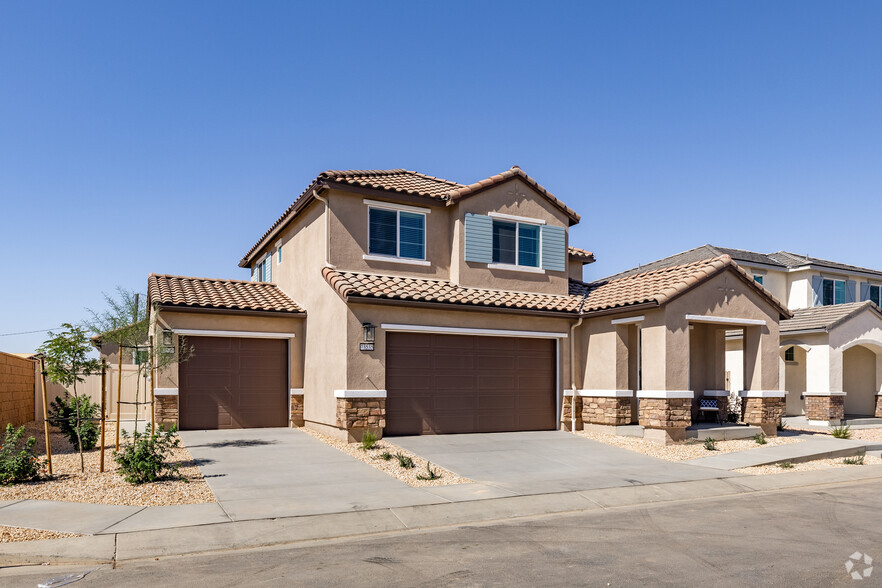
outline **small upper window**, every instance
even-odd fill
[[[761,285],[763,285],[763,276],[758,275],[754,275],[753,278],[755,282]]]
[[[846,284],[844,280],[824,279],[823,281],[822,296],[822,305],[828,305],[843,304],[846,300]]]
[[[795,348],[791,346],[785,350],[785,354],[784,358],[786,362],[791,362],[795,361]]]
[[[380,255],[420,260],[425,260],[425,223],[426,215],[422,213],[371,207],[369,211],[369,253],[373,255]]]
[[[878,285],[869,285],[868,292],[868,299],[874,302],[879,306],[882,307],[882,288]]]
[[[278,247],[277,245],[277,263],[281,264],[282,260],[282,248],[280,244]]]
[[[499,220],[493,219],[492,236],[493,240],[492,247],[492,263],[497,263],[530,267],[539,267],[540,255],[540,227],[533,224]]]

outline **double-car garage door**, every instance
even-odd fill
[[[556,341],[548,339],[389,332],[386,336],[386,435],[406,435],[543,430],[554,429],[556,424]]]
[[[181,429],[220,429],[266,427],[283,427],[288,425],[288,361],[287,340],[281,339],[241,338],[235,337],[186,337],[187,344],[193,347],[193,355],[179,366],[179,421]]]

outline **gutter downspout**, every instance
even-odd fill
[[[330,253],[330,216],[329,203],[327,199],[319,195],[317,190],[313,190],[312,194],[315,199],[325,204],[325,261],[324,265],[327,267],[334,267],[329,263]]]
[[[587,297],[587,290],[580,304],[579,311],[579,316],[578,321],[571,325],[569,334],[570,354],[570,363],[572,395],[571,400],[571,432],[575,432],[575,424],[576,420],[575,407],[575,401],[577,390],[576,383],[575,342],[574,344],[575,330],[583,323],[584,317],[582,313]]]

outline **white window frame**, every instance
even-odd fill
[[[427,214],[432,212],[428,209],[403,205],[399,206],[381,202],[367,200],[363,201],[368,204],[367,225],[367,253],[363,255],[363,260],[390,261],[418,265],[431,265],[427,258],[427,235],[428,229]],[[370,212],[373,209],[392,211],[396,212],[396,255],[392,256],[370,252]],[[401,257],[400,252],[400,216],[401,212],[422,215],[423,219],[423,258]]]
[[[276,261],[277,265],[281,265],[282,261],[282,244],[283,243],[279,242],[276,245]]]
[[[516,225],[515,240],[515,264],[510,264],[499,262],[492,262],[488,264],[488,268],[495,269],[505,269],[530,272],[535,273],[546,273],[542,266],[542,236],[541,225],[545,224],[544,221],[533,219],[528,219],[521,217],[514,217],[497,213],[490,213],[493,223],[499,221],[509,223],[513,223]],[[520,262],[520,251],[519,247],[520,227],[522,224],[527,225],[536,226],[538,230],[538,239],[537,266],[522,265]],[[491,257],[493,248],[492,237],[493,232],[491,226]],[[513,220],[517,218],[522,220]]]
[[[846,303],[847,298],[847,280],[835,278],[822,278],[820,298],[821,298],[821,306],[833,306]],[[824,304],[824,298],[825,282],[832,281],[833,283],[833,301],[831,305]],[[836,282],[839,282],[843,283],[843,293],[844,299],[840,302],[836,302]]]

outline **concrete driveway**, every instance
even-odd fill
[[[319,514],[446,502],[437,496],[406,485],[382,472],[335,449],[296,429],[270,428],[214,431],[180,431],[180,436],[198,465],[221,506],[232,520],[239,520]]]
[[[390,441],[435,463],[470,479],[516,494],[535,494],[719,478],[737,475],[701,467],[664,461],[560,431],[479,434],[431,435],[412,437],[391,437]]]

